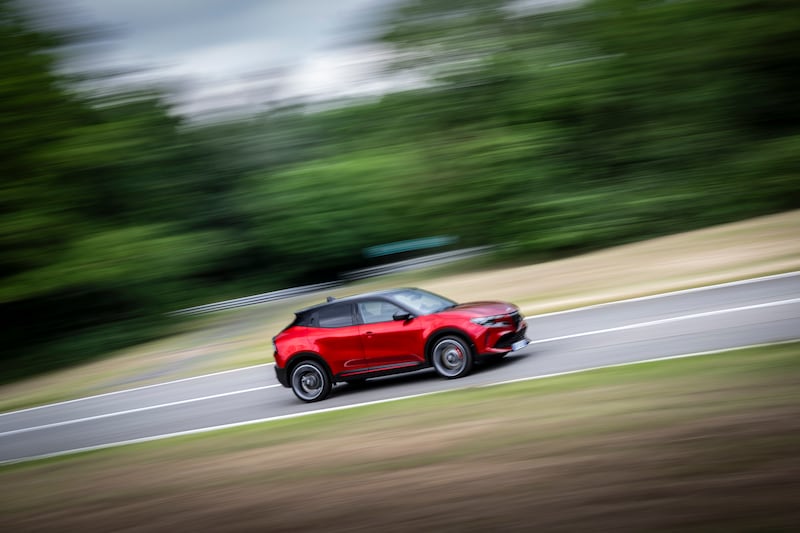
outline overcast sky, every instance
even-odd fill
[[[297,97],[311,102],[341,97],[379,94],[386,91],[418,86],[426,82],[410,73],[388,75],[380,69],[390,52],[373,41],[386,12],[402,0],[20,0],[34,9],[48,26],[97,30],[104,36],[72,51],[77,60],[67,65],[76,70],[125,71],[126,75],[117,77],[115,81],[140,82],[167,87],[180,112],[191,115],[229,110],[251,112],[266,108],[271,101]],[[580,0],[511,0],[508,6],[515,10],[556,8]]]
[[[143,80],[167,80],[175,87],[182,110],[189,113],[223,107],[256,106],[271,98],[304,96],[313,99],[379,92],[392,82],[376,74],[376,62],[387,53],[369,42],[368,37],[374,33],[382,12],[396,0],[59,0],[57,14],[50,10],[51,18],[70,25],[81,25],[105,30],[109,38],[91,46],[84,53],[80,68],[137,70],[128,78]]]

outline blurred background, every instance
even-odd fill
[[[170,332],[173,323],[164,314],[179,308],[296,285],[339,279],[346,272],[376,264],[375,247],[400,241],[430,242],[443,237],[450,249],[493,245],[497,262],[533,262],[704,226],[800,207],[800,3],[793,0],[649,1],[342,0],[233,1],[65,0],[60,2],[0,0],[0,138],[2,189],[0,200],[0,312],[4,318],[1,382],[68,364]]]

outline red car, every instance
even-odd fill
[[[413,288],[404,288],[363,294],[340,299],[328,298],[328,302],[296,312],[295,320],[273,339],[275,368],[278,381],[285,387],[291,387],[298,398],[309,403],[326,398],[335,382],[357,383],[367,378],[412,371],[432,366],[445,378],[459,378],[469,373],[477,357],[499,358],[530,343],[525,335],[527,326],[518,308],[513,304],[501,302],[479,302],[460,304],[424,290]]]

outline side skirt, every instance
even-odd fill
[[[347,372],[343,372],[334,376],[336,382],[346,381],[352,379],[363,379],[390,375],[415,371],[430,366],[422,362],[409,362],[365,368]]]

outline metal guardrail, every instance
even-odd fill
[[[385,274],[404,271],[447,263],[483,254],[492,247],[484,246],[440,253],[352,271],[343,274],[344,281],[334,281],[285,289],[244,297],[186,308],[171,312],[170,315],[196,315],[232,309],[274,301],[315,292],[339,286],[347,282]]]
[[[343,278],[347,280],[356,280],[384,274],[399,272],[447,263],[480,255],[489,250],[491,246],[484,246],[438,253],[411,259],[370,267],[348,272],[343,274]]]
[[[314,292],[341,285],[344,282],[338,281],[310,285],[290,288],[224,301],[201,305],[178,310],[170,313],[170,315],[196,315],[254,305],[301,295]]]

